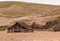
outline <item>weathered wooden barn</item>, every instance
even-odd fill
[[[33,31],[32,27],[29,26],[24,23],[20,22],[17,22],[6,30],[8,30],[8,32],[33,32]]]
[[[27,25],[23,22],[11,22],[10,24],[6,25],[0,26],[0,31],[4,30],[2,31],[6,30],[8,33],[19,32],[33,32],[33,28],[31,26]]]

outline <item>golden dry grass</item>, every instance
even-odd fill
[[[32,19],[32,20],[27,20],[27,21],[25,21],[26,24],[30,24],[31,23],[31,21],[37,21],[37,23],[45,23],[46,21],[48,21],[48,20],[52,20],[56,18],[54,16],[52,17],[52,16],[50,16],[50,15],[59,15],[60,14],[60,6],[44,5],[44,4],[33,4],[33,3],[25,3],[25,2],[0,2],[0,17],[7,17],[7,18],[12,18],[11,20],[13,20],[13,18],[16,18],[15,20],[17,20],[17,18],[16,17],[19,17],[19,18],[24,17],[24,16],[27,17],[33,15],[34,18],[33,19],[29,17],[30,19]],[[60,32],[47,32],[47,31],[41,31],[39,32],[39,31],[35,31],[35,32],[29,32],[29,33],[8,33],[4,31],[0,31],[0,41],[60,41]],[[7,20],[7,19],[4,19],[2,18],[0,19],[0,22],[2,24],[8,23],[10,21],[9,19]],[[36,15],[39,15],[39,14],[46,17],[36,17],[36,18],[34,17],[36,13]],[[42,13],[47,12],[45,14]],[[46,15],[49,15],[49,16],[46,16]],[[57,11],[56,9],[58,9]],[[36,19],[34,20],[34,18]],[[53,9],[53,12],[52,12]],[[51,11],[51,13],[50,12]],[[52,18],[54,18],[52,19]],[[55,10],[55,11],[54,11]],[[49,13],[50,13],[50,14]],[[57,16],[56,16],[57,17]],[[2,20],[3,20],[3,21]]]
[[[0,2],[0,17],[9,17],[7,18],[14,17],[19,17],[31,15],[38,14],[36,15],[41,14],[45,12],[48,12],[45,14],[42,15],[47,15],[51,10],[52,12],[52,8],[53,10],[57,9],[60,9],[60,6],[47,5],[41,4],[28,3],[22,2]],[[59,15],[60,13],[60,12],[56,11],[58,12],[55,11],[56,13],[53,12],[48,15],[54,15],[58,13]]]

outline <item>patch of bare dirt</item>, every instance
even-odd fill
[[[7,33],[3,31],[1,32],[0,30],[0,41],[60,41],[60,32],[52,32],[42,31],[38,31],[26,33]]]

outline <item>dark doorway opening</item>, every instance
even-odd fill
[[[16,23],[12,26],[8,28],[8,33],[17,32],[33,32],[33,29],[27,29],[30,27],[26,26],[20,25],[18,22]]]
[[[15,23],[14,25],[8,28],[8,32],[23,32],[21,31],[26,29],[26,28],[22,26],[18,23]]]

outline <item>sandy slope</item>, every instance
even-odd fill
[[[53,32],[41,31],[40,32],[38,31],[26,33],[7,33],[3,31],[1,32],[0,33],[0,41],[60,41],[60,32]]]

